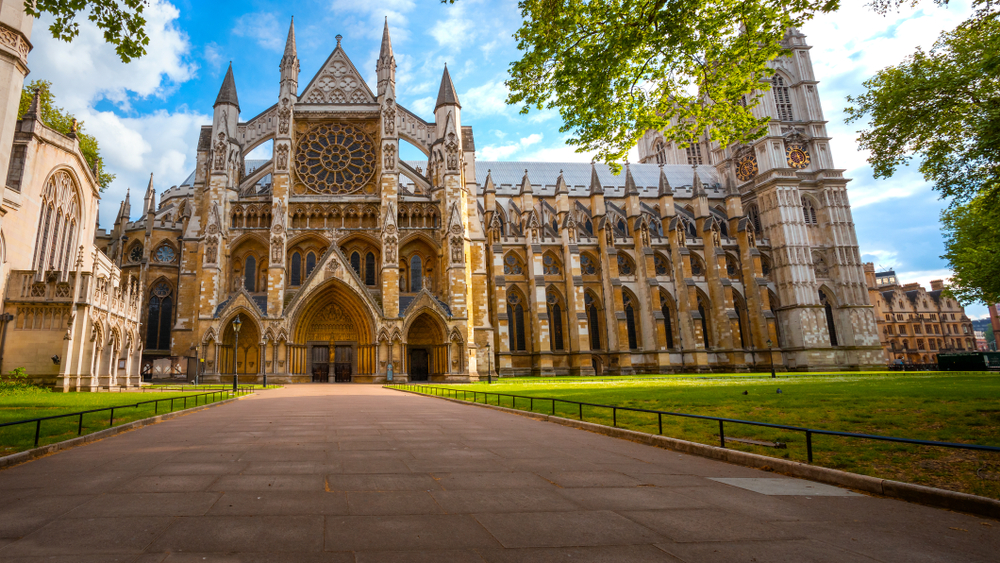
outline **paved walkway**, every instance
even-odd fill
[[[1000,561],[1000,523],[897,501],[850,494],[842,490],[680,454],[505,413],[361,385],[303,385],[273,391],[73,449],[0,472],[0,561],[100,562],[391,562],[680,561],[719,562],[988,561]]]

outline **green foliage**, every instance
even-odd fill
[[[982,195],[966,203],[952,206],[942,213],[942,231],[945,237],[945,253],[942,257],[948,260],[954,273],[948,291],[962,302],[1000,303],[1000,203],[994,195]]]
[[[664,130],[666,137],[684,146],[704,131],[724,145],[750,141],[762,135],[767,119],[754,118],[750,110],[768,87],[767,79],[774,74],[767,63],[790,52],[780,43],[789,27],[799,26],[816,13],[836,10],[840,0],[685,0],[637,2],[630,0],[520,0],[524,24],[515,34],[523,58],[511,64],[507,103],[521,105],[521,112],[557,108],[563,120],[562,132],[570,131],[578,151],[594,150],[600,160],[619,161],[648,129]]]
[[[49,392],[47,389],[34,385],[28,375],[26,369],[21,366],[12,370],[5,376],[0,373],[0,396],[11,396]]]
[[[104,172],[103,159],[100,155],[100,150],[98,142],[95,137],[84,132],[84,122],[76,121],[75,117],[59,107],[55,106],[55,99],[51,91],[51,82],[43,80],[34,80],[22,90],[18,115],[19,119],[27,113],[36,90],[39,92],[40,111],[43,123],[65,135],[70,135],[75,125],[75,134],[79,142],[81,151],[90,167],[96,166],[98,171],[97,178],[101,193],[115,179],[115,175]]]
[[[981,22],[965,24],[941,36],[929,52],[918,50],[899,65],[883,69],[864,83],[867,92],[859,96],[848,97],[847,122],[852,123],[868,117],[870,128],[860,132],[859,141],[860,148],[871,151],[870,162],[877,177],[888,177],[917,155],[921,160],[919,169],[943,196],[953,198],[960,204],[982,193],[1000,193],[1000,20],[989,18]]]
[[[103,31],[105,42],[115,46],[116,52],[122,61],[127,63],[146,54],[146,47],[149,43],[149,38],[145,32],[146,21],[143,16],[143,11],[149,0],[24,0],[23,4],[26,14],[37,18],[44,14],[52,15],[55,21],[48,27],[53,37],[70,43],[79,33],[79,24],[75,20],[82,12]]]

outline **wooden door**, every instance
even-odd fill
[[[312,382],[329,382],[329,367],[330,355],[328,346],[314,346],[312,349]]]
[[[410,350],[409,358],[410,362],[410,377],[411,381],[428,381],[428,376],[429,360],[427,349],[414,349]]]
[[[335,346],[334,369],[335,382],[350,382],[351,380],[353,365],[353,348],[348,345]]]

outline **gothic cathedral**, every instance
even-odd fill
[[[639,143],[640,160],[616,176],[603,164],[476,161],[473,127],[463,124],[460,98],[445,67],[431,122],[397,103],[394,57],[387,25],[384,31],[374,93],[338,43],[316,76],[300,91],[294,29],[289,29],[276,104],[243,121],[231,66],[215,102],[213,124],[202,127],[194,172],[184,182],[161,193],[158,205],[151,178],[140,219],[132,222],[127,198],[111,233],[98,234],[98,244],[124,273],[141,281],[143,375],[186,361],[206,381],[260,381],[266,373],[272,382],[476,381],[488,375],[574,375],[734,371],[762,368],[772,361],[781,370],[863,369],[881,363],[879,341],[863,273],[842,170],[834,168],[805,37],[793,29],[785,39],[793,55],[776,62],[772,87],[754,113],[772,117],[767,134],[750,146],[723,147],[702,138],[682,149],[650,130]],[[405,161],[399,158],[401,141],[425,153],[427,161]],[[273,143],[271,160],[250,160],[246,156],[262,143]]]

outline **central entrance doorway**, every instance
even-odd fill
[[[329,346],[314,346],[312,349],[312,382],[329,382]]]
[[[335,347],[334,366],[334,382],[350,382],[352,379],[353,357],[353,349],[351,346],[339,345]]]

